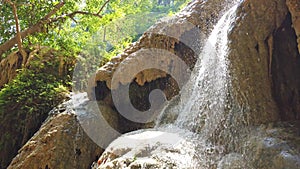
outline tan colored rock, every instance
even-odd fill
[[[255,168],[266,169],[284,169],[282,168],[297,169],[300,167],[300,138],[297,129],[294,128],[295,123],[280,123],[274,125],[269,124],[258,126],[252,126],[248,128],[239,128],[239,136],[235,137],[234,144],[240,144],[236,151],[224,151],[223,147],[217,145],[211,146],[209,142],[201,140],[204,138],[194,139],[198,136],[194,134],[191,139],[184,139],[186,135],[178,133],[164,133],[161,129],[157,131],[149,130],[141,130],[126,134],[113,141],[98,160],[98,164],[93,169],[135,168],[205,168],[228,169],[251,169]],[[227,144],[232,144],[232,142],[227,142]]]
[[[39,111],[30,112],[14,111],[22,107],[22,105],[26,103],[28,107],[33,105],[27,104],[26,99],[21,102],[17,103],[8,110],[1,110],[1,119],[0,126],[1,130],[0,139],[1,144],[0,159],[0,168],[6,168],[10,162],[17,153],[18,150],[32,137],[35,132],[37,132],[43,122],[47,118],[48,112],[53,108],[49,105],[55,106],[65,100],[67,97],[66,93],[62,93],[48,105],[48,109],[44,109]],[[59,57],[64,55],[60,52],[55,50],[48,47],[38,46],[33,46],[30,51],[26,50],[28,54],[28,58],[25,63],[24,67],[22,67],[22,57],[18,52],[14,52],[1,61],[0,66],[0,89],[2,89],[3,85],[12,81],[15,77],[21,70],[18,71],[18,69],[29,70],[35,74],[46,73],[50,75],[55,76],[57,79],[68,74],[70,69],[69,69],[73,64],[74,58],[70,57],[66,58],[66,61],[63,65],[63,69],[59,69],[60,62]],[[31,98],[36,105],[40,104],[40,100],[34,100],[37,98]],[[33,108],[34,111],[37,108]]]
[[[63,57],[56,55],[60,53],[48,47],[42,46],[34,46],[32,50],[27,50],[27,52],[28,56],[24,66],[27,69],[32,69],[31,65],[34,61],[38,61],[40,65],[41,64],[47,62],[56,62],[60,64],[60,65],[57,69],[57,74],[61,75],[65,74],[68,66],[71,66],[68,60],[66,64],[63,60],[59,60],[59,56],[61,58]],[[14,78],[17,74],[17,70],[22,68],[22,59],[23,59],[19,52],[13,52],[5,58],[1,60],[0,65],[0,88],[1,88],[6,84],[12,80],[14,79]]]
[[[232,78],[233,92],[233,105],[243,108],[247,107],[247,111],[237,110],[246,113],[237,115],[236,119],[238,123],[257,124],[279,120],[279,112],[275,101],[272,96],[273,92],[270,74],[268,68],[272,66],[272,59],[274,54],[268,53],[273,50],[272,45],[268,46],[268,41],[271,43],[270,37],[282,25],[287,15],[288,11],[284,0],[266,0],[262,1],[258,0],[247,0],[242,3],[237,12],[237,18],[229,35],[230,41],[229,47],[230,51],[228,57],[230,61],[230,70]],[[240,119],[246,118],[243,123]]]
[[[286,0],[286,3],[288,7],[290,14],[291,12],[292,18],[293,28],[294,28],[297,38],[298,46],[299,54],[300,52],[300,1],[298,0]]]
[[[147,144],[148,132],[154,130],[141,130],[121,136],[112,143],[99,159],[97,168],[116,168],[120,167],[137,168],[141,167],[158,168],[166,168],[170,165],[175,168],[181,168],[180,160],[198,157],[194,161],[199,162],[201,167],[197,166],[195,168],[274,168],[278,169],[285,168],[300,168],[300,149],[299,124],[292,122],[285,123],[284,120],[294,121],[299,120],[299,104],[300,78],[299,59],[296,46],[296,39],[290,38],[294,34],[292,29],[288,29],[292,23],[285,0],[244,0],[238,8],[235,19],[230,30],[229,35],[228,69],[230,76],[230,88],[226,96],[226,108],[215,116],[210,111],[205,118],[206,122],[212,120],[212,127],[208,126],[206,132],[202,129],[190,137],[196,148],[191,150],[198,151],[194,154],[189,152],[189,144],[184,144],[183,153],[176,149],[177,143],[173,146],[166,146],[164,142],[172,139],[164,139],[158,142],[155,136],[151,143]],[[194,128],[200,127],[201,123],[193,122],[191,126],[182,126],[194,132]],[[168,131],[172,130],[173,125],[177,127],[177,124],[167,122],[168,126]],[[129,140],[123,141],[127,137],[137,144],[128,144]],[[164,131],[164,128],[154,128],[156,132]],[[185,158],[179,158],[186,152],[190,155]],[[171,147],[166,151],[162,149],[166,147]],[[200,108],[199,115],[204,114]],[[212,118],[221,116],[220,120]],[[172,120],[177,117],[169,116]],[[213,148],[209,147],[212,142]],[[176,130],[176,134],[181,133]],[[202,143],[203,139],[208,139]]]
[[[17,52],[13,52],[0,62],[0,88],[1,88],[10,81],[14,78],[17,73],[16,70],[20,68],[21,68],[22,60],[22,56],[19,56]]]
[[[28,168],[32,169],[49,168],[89,168],[92,162],[103,150],[95,144],[85,133],[81,127],[76,117],[76,115],[65,112],[66,113],[57,114],[50,118],[30,140],[19,150],[19,154],[15,157],[7,169],[23,169]]]
[[[109,89],[118,87],[116,86],[111,87],[111,81],[118,66],[120,65],[125,67],[130,65],[126,65],[127,63],[123,61],[128,57],[134,57],[134,54],[139,50],[152,48],[164,50],[173,54],[181,59],[191,68],[193,68],[196,62],[197,57],[196,53],[198,53],[201,47],[200,40],[206,37],[209,33],[212,27],[217,21],[219,17],[220,11],[228,8],[234,0],[220,1],[206,1],[198,0],[190,3],[184,10],[173,17],[167,19],[163,19],[153,26],[146,32],[143,35],[136,43],[134,43],[121,54],[114,58],[99,69],[98,69],[94,78],[89,81],[88,93],[91,99],[93,89],[96,85],[97,81],[104,81]],[[145,70],[135,74],[134,80],[141,86],[146,82],[150,82],[160,78],[166,77],[166,73],[161,71]],[[123,79],[129,79],[128,76],[133,76],[130,74],[123,74]],[[119,81],[123,84],[129,83],[129,81]],[[171,66],[169,61],[165,66]]]

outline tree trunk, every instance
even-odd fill
[[[60,3],[53,7],[55,8],[51,11],[43,18],[38,22],[29,28],[21,32],[17,33],[17,35],[12,38],[1,45],[0,46],[0,57],[4,53],[10,49],[16,44],[18,43],[18,36],[20,40],[34,33],[41,32],[44,25],[51,22],[50,17],[54,15],[60,8],[64,6],[64,2],[60,2]],[[7,0],[6,2],[8,2]]]
[[[12,8],[14,16],[16,28],[16,36],[17,44],[19,51],[20,52],[23,59],[22,61],[22,65],[24,66],[26,62],[27,58],[27,53],[24,51],[22,43],[22,39],[20,33],[20,28],[19,21],[18,17],[17,10],[15,3],[11,2],[10,0],[6,0],[6,2],[10,4]]]

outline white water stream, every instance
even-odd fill
[[[200,54],[194,70],[189,81],[182,89],[180,100],[177,104],[166,107],[158,119],[154,129],[142,130],[137,131],[126,134],[111,143],[101,158],[107,162],[101,164],[100,168],[113,167],[125,167],[120,164],[113,163],[114,159],[111,155],[114,154],[121,157],[115,160],[121,161],[125,161],[131,158],[131,167],[135,165],[142,168],[149,166],[163,168],[180,166],[180,168],[208,168],[221,159],[220,158],[224,148],[210,143],[207,138],[217,129],[218,125],[223,119],[226,106],[226,98],[228,90],[230,86],[230,77],[228,73],[227,55],[228,33],[231,29],[231,25],[235,20],[236,5],[226,12],[214,28],[205,45],[202,52]]]

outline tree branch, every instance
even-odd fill
[[[107,0],[102,6],[97,13],[99,16],[100,13],[104,8],[110,1],[111,0]]]
[[[22,64],[24,66],[26,62],[27,58],[27,54],[24,50],[22,44],[22,39],[20,33],[20,28],[19,21],[18,17],[17,10],[15,3],[11,2],[11,0],[5,0],[5,2],[11,5],[15,21],[16,30],[16,34],[17,44],[19,51],[21,54],[23,59]]]
[[[68,17],[72,19],[73,21],[77,23],[77,22],[74,17],[74,16],[78,14],[85,15],[96,16],[94,17],[102,18],[102,16],[98,14],[88,12],[82,11],[75,11],[73,12],[68,14],[62,15],[58,17],[51,19],[49,23],[53,23],[58,21],[61,20],[62,20]]]
[[[69,16],[75,16],[76,14],[89,15],[97,17],[102,18],[102,16],[98,14],[88,12],[80,11],[75,11],[69,14],[66,15]]]
[[[65,3],[66,2],[62,1],[56,5],[54,7],[48,14],[41,19],[35,24],[21,32],[17,30],[17,35],[0,45],[0,57],[1,57],[3,53],[4,53],[10,49],[17,43],[18,43],[18,39],[22,39],[34,33],[41,32],[44,25],[59,21],[60,20],[64,19],[67,17],[71,18],[74,22],[77,22],[74,17],[74,16],[78,14],[95,16],[96,17],[101,18],[104,16],[100,15],[101,11],[103,11],[104,7],[111,1],[109,0],[107,0],[101,7],[97,13],[93,13],[82,11],[76,11],[54,18],[51,19],[52,16],[57,13],[57,11],[61,9],[65,4]],[[10,0],[3,0],[6,2],[10,2]]]
[[[32,26],[28,28],[22,32],[19,33],[19,36],[21,36],[21,40],[22,39],[32,34],[37,32],[41,32],[43,25],[50,22],[50,17],[56,13],[60,8],[64,6],[65,3],[63,2],[58,3],[60,4],[55,5],[53,10],[51,11],[38,22]],[[1,45],[0,46],[0,56],[7,51],[13,47],[17,42],[17,36],[14,36],[14,37],[7,41]],[[9,0],[4,0],[7,1]]]
[[[96,17],[101,18],[104,16],[100,15],[101,11],[103,11],[104,7],[111,1],[109,0],[107,0],[101,7],[97,13],[94,13],[82,11],[75,11],[71,13],[60,16],[52,19],[50,23],[57,22],[59,20],[65,19],[67,17],[71,18],[73,21],[77,23],[77,22],[74,17],[74,16],[78,14],[85,15],[95,16]]]

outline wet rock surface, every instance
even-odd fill
[[[226,106],[220,118],[212,112],[202,115],[206,112],[202,112],[191,122],[195,125],[204,125],[197,130],[191,129],[194,134],[186,136],[187,132],[177,133],[185,142],[184,153],[177,149],[177,143],[163,153],[162,149],[169,145],[163,141],[152,140],[151,144],[159,145],[151,148],[150,144],[139,143],[134,148],[121,143],[124,139],[133,137],[142,138],[145,133],[150,132],[143,130],[127,134],[115,140],[98,160],[98,168],[112,168],[116,167],[131,168],[162,168],[166,167],[181,168],[185,166],[180,160],[185,159],[190,159],[192,165],[187,168],[279,168],[290,168],[295,169],[300,167],[299,130],[299,91],[300,87],[299,80],[299,55],[295,25],[295,11],[291,11],[297,6],[290,7],[289,3],[296,3],[293,1],[275,0],[246,0],[239,5],[236,12],[236,17],[229,31],[228,69],[230,77],[228,92],[226,96]],[[162,121],[161,123],[172,131],[175,131],[172,124],[176,124],[180,115],[176,114],[176,105],[167,108],[167,113],[172,113],[161,118],[173,121]],[[165,128],[157,127],[156,132],[166,131]]]
[[[126,85],[130,85],[129,94],[129,100],[119,99],[123,102],[134,105],[133,107],[142,112],[150,108],[149,95],[152,90],[157,89],[162,90],[167,100],[169,100],[178,94],[183,83],[180,84],[173,76],[182,77],[180,79],[185,83],[189,77],[183,73],[182,67],[177,60],[181,60],[189,69],[189,71],[193,69],[198,58],[198,54],[203,46],[203,40],[206,39],[212,28],[221,16],[219,15],[231,6],[234,1],[204,1],[200,0],[191,2],[183,11],[170,18],[163,19],[146,31],[140,39],[129,47],[121,54],[115,57],[109,62],[97,70],[94,79],[91,79],[88,90],[88,95],[91,100],[99,100],[115,109],[117,108],[112,97],[112,92],[122,90]],[[120,115],[119,118],[119,126],[125,126],[122,133],[127,132],[148,126],[152,126],[153,122],[147,123],[137,123],[127,119]],[[115,73],[123,70],[125,68],[130,69],[130,72],[119,74]],[[150,68],[139,70],[144,65],[150,65]],[[152,55],[154,50],[159,50],[160,54]],[[165,56],[166,58],[157,59],[156,56]],[[169,72],[161,70],[163,69],[170,70]],[[159,69],[154,68],[158,65]],[[165,104],[162,101],[161,105]]]
[[[245,0],[237,9],[236,18],[229,31],[229,48],[228,57],[230,81],[229,88],[226,98],[226,106],[221,119],[214,120],[213,111],[209,112],[204,115],[200,111],[198,116],[193,119],[197,124],[191,131],[180,129],[168,124],[175,123],[180,114],[171,106],[161,118],[161,123],[165,128],[138,131],[121,136],[110,144],[93,168],[232,168],[290,168],[295,169],[300,167],[299,95],[300,91],[299,74],[299,43],[297,13],[297,0]],[[140,40],[98,70],[90,85],[89,98],[98,100],[98,106],[102,107],[101,113],[111,128],[117,130],[116,138],[121,133],[148,127],[153,127],[154,123],[143,124],[133,122],[125,118],[116,111],[111,92],[126,84],[130,84],[131,89],[130,100],[137,109],[144,111],[150,107],[148,97],[151,90],[158,88],[163,90],[168,101],[179,93],[179,88],[171,77],[165,72],[157,70],[144,70],[135,74],[133,79],[128,80],[127,74],[119,78],[116,86],[112,85],[112,79],[119,66],[130,66],[130,59],[134,59],[145,50],[152,48],[161,49],[176,55],[184,61],[190,69],[194,69],[201,46],[201,38],[206,37],[223,12],[227,10],[233,1],[200,1],[194,1],[181,13],[170,19],[159,22],[143,35]],[[53,117],[44,124],[40,130],[20,151],[18,156],[12,161],[10,168],[56,168],[61,165],[65,168],[87,168],[102,151],[93,141],[102,140],[101,136],[111,136],[110,132],[104,128],[102,133],[91,140],[83,131],[77,121],[77,117],[86,118],[84,113],[78,116],[67,113],[54,113]],[[100,123],[89,116],[86,124],[92,132],[94,124]],[[187,41],[193,33],[193,26],[199,27],[203,32],[194,37]],[[164,66],[170,66],[172,59],[165,61]],[[205,124],[209,123],[216,125],[212,129]],[[170,102],[170,106],[173,102],[179,103],[178,98]],[[71,133],[65,135],[66,130]],[[191,24],[185,24],[187,20]]]
[[[272,88],[270,70],[271,72],[271,61],[273,57],[273,41],[271,40],[273,36],[273,32],[277,30],[283,22],[288,12],[284,1],[280,0],[276,1],[255,1],[244,1],[237,10],[237,18],[232,30],[230,31],[229,35],[230,41],[229,46],[230,50],[228,55],[230,62],[230,72],[232,79],[233,91],[231,92],[233,101],[233,106],[239,107],[240,111],[242,111],[239,118],[236,117],[237,123],[243,123],[238,119],[245,119],[244,123],[258,124],[279,120],[278,112],[278,108],[272,96]]]
[[[194,154],[194,147],[188,145],[191,144],[177,133],[170,133],[161,131],[149,130],[142,130],[123,135],[110,144],[105,153],[101,157],[98,161],[98,168],[162,168],[192,168],[194,164],[192,155]]]
[[[299,68],[300,60],[299,52],[297,50],[297,44],[295,32],[292,21],[291,15],[285,1],[279,0],[277,1],[245,1],[238,10],[238,18],[229,36],[231,40],[229,47],[231,51],[229,55],[231,71],[233,78],[232,84],[236,91],[232,92],[237,105],[248,104],[248,107],[244,106],[248,110],[247,121],[258,124],[261,123],[280,120],[299,120],[299,76],[300,72]]]
[[[237,169],[241,168],[246,169],[262,168],[265,169],[280,169],[285,168],[296,169],[300,167],[300,144],[299,130],[295,127],[298,122],[283,123],[269,124],[258,126],[254,126],[247,128],[239,128],[243,133],[239,135],[244,139],[235,140],[241,144],[240,148],[235,151],[227,152],[222,145],[217,146],[209,143],[201,141],[201,136],[193,135],[194,138],[186,137],[188,131],[180,131],[176,133],[172,133],[154,130],[142,130],[126,134],[113,141],[100,158],[94,168],[100,169],[121,168],[198,168]]]

